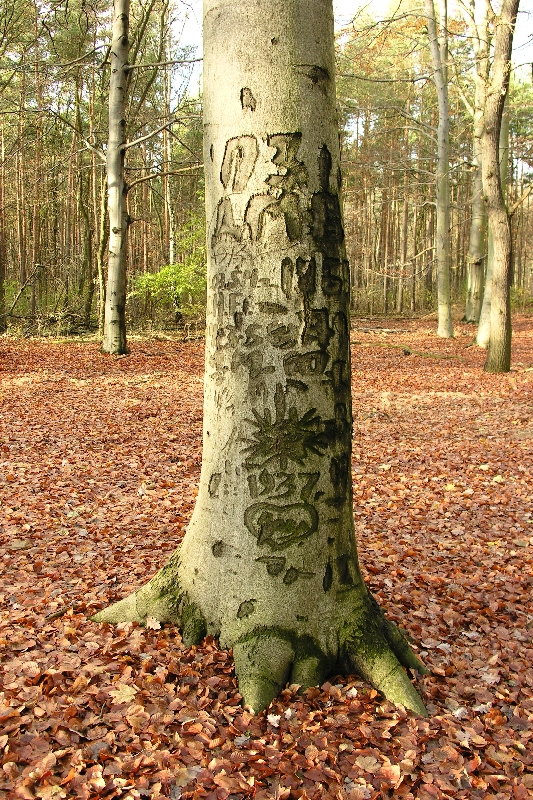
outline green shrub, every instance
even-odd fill
[[[206,261],[205,224],[203,218],[198,215],[192,215],[176,234],[175,247],[178,258],[176,263],[163,266],[158,272],[142,274],[133,279],[130,297],[149,300],[157,307],[173,307],[175,314],[187,316],[195,315],[205,310],[206,280]]]

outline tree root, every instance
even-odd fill
[[[96,622],[116,623],[121,622],[137,622],[143,626],[148,616],[155,618],[160,622],[175,624],[180,626],[184,623],[183,610],[188,621],[191,617],[191,610],[187,616],[187,607],[180,589],[178,580],[179,566],[179,547],[165,565],[151,580],[137,591],[97,613],[91,619]],[[194,637],[193,629],[194,625],[190,623],[188,632]],[[189,644],[198,643],[204,637],[205,632],[195,641]]]
[[[299,685],[302,690],[322,683],[329,674],[357,672],[393,703],[400,704],[418,714],[426,716],[427,712],[405,669],[413,669],[424,675],[428,671],[415,655],[399,628],[387,619],[371,594],[363,589],[364,595],[359,597],[352,612],[340,626],[337,653],[324,653],[314,638],[294,630],[257,627],[233,644],[236,676],[244,704],[259,712],[266,708],[288,682]],[[174,624],[181,628],[184,644],[188,646],[199,644],[206,635],[206,623],[201,609],[181,592],[178,583],[179,555],[175,554],[152,580],[136,592],[96,614],[92,619],[97,622],[115,623],[129,621],[145,624],[147,617]]]
[[[427,711],[404,668],[413,669],[424,675],[429,672],[413,652],[401,631],[387,619],[373,597],[368,593],[364,607],[357,613],[357,619],[344,630],[337,658],[328,658],[310,637],[299,637],[294,632],[274,629],[257,629],[245,639],[234,645],[235,670],[244,703],[257,712],[265,709],[288,681],[304,689],[321,684],[326,677],[337,672],[356,672],[367,680],[391,702],[402,705],[420,715],[427,716]]]
[[[233,652],[239,689],[242,696],[244,704],[250,706],[255,712],[264,710],[285,686],[289,679],[291,667],[294,657],[294,651],[289,641],[270,632],[263,632],[258,635],[234,645]]]
[[[391,702],[402,705],[420,715],[427,716],[427,711],[404,668],[405,667],[424,673],[429,672],[412,651],[406,639],[399,629],[385,617],[372,595],[368,593],[369,602],[365,606],[363,613],[358,615],[357,623],[348,633],[345,639],[344,646],[348,662],[359,675],[367,680]]]

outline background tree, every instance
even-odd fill
[[[363,11],[338,34],[339,100],[343,113],[343,165],[347,246],[352,270],[352,305],[358,314],[376,314],[398,305],[398,295],[407,290],[408,301],[402,296],[402,306],[420,314],[437,307],[435,174],[437,151],[437,95],[433,82],[425,20],[419,9],[405,2],[384,18],[373,18]],[[470,17],[465,13],[466,21],[452,16],[448,21],[450,61],[449,78],[450,178],[449,227],[452,301],[462,304],[466,295],[469,318],[476,319],[480,302],[487,247],[482,222],[485,212],[479,183],[481,179],[479,139],[474,139],[475,126],[479,135],[482,113],[479,87],[489,61],[482,29],[470,27]],[[517,198],[528,188],[531,158],[526,145],[527,136],[516,134],[530,114],[529,77],[515,78],[521,102],[510,101],[511,153],[509,175],[509,196]],[[523,305],[528,295],[525,249],[516,252],[522,267],[514,273],[515,293]],[[521,236],[531,226],[528,197],[517,211],[514,236]],[[403,238],[405,201],[407,201],[407,254],[403,263]]]
[[[399,10],[398,16],[379,21],[360,15],[342,35],[339,59],[341,77],[339,96],[345,113],[347,134],[343,147],[348,245],[353,277],[353,304],[356,309],[373,313],[385,310],[386,302],[380,303],[374,287],[381,273],[386,272],[388,289],[392,300],[398,308],[398,296],[407,290],[411,310],[421,310],[437,303],[438,277],[435,245],[436,223],[435,188],[438,114],[426,33],[426,18],[418,12]],[[454,254],[453,291],[458,293],[464,267],[462,206],[468,187],[458,179],[464,156],[462,143],[452,149],[450,167],[450,218],[449,229],[450,251]],[[452,102],[449,117],[453,141],[464,126],[464,113]],[[389,221],[388,226],[376,225],[385,215]],[[388,264],[382,264],[386,252]]]
[[[13,2],[0,10],[0,82],[3,155],[0,171],[5,271],[5,310],[0,312],[0,325],[29,334],[91,332],[103,326],[109,228],[104,154],[108,135],[109,43],[111,24],[109,0],[47,4]],[[351,306],[356,314],[437,313],[436,213],[437,95],[433,80],[423,9],[406,0],[383,20],[362,12],[338,34],[338,100],[342,113],[342,161],[346,240],[352,276]],[[127,99],[128,143],[141,140],[137,146],[128,147],[125,171],[128,234],[127,326],[145,330],[154,326],[203,330],[202,318],[195,316],[203,302],[201,246],[189,251],[191,224],[201,240],[203,189],[200,112],[202,100],[189,85],[192,51],[179,45],[178,32],[187,7],[176,0],[131,0],[132,57]],[[473,296],[471,223],[477,171],[471,110],[475,104],[475,37],[468,23],[452,15],[448,21],[448,40],[453,69],[449,68],[450,180],[450,257],[452,302],[457,306]],[[513,76],[509,100],[510,137],[507,200],[511,210],[531,183],[531,76],[518,70]],[[515,265],[511,295],[523,310],[530,304],[532,266],[527,247],[533,224],[530,194],[517,206],[511,221]],[[480,257],[486,264],[486,238]],[[195,275],[183,279],[194,263]]]
[[[129,0],[115,0],[113,8],[113,29],[110,53],[111,76],[109,87],[109,134],[106,155],[109,226],[109,254],[102,350],[107,353],[122,354],[127,353],[126,330],[126,281],[127,235],[130,222],[127,212],[126,198],[127,190],[124,174],[125,146],[126,142],[126,105],[130,43],[129,38]]]
[[[500,13],[494,20],[494,54],[484,100],[484,118],[481,138],[483,189],[493,241],[494,255],[489,344],[484,369],[489,372],[506,372],[510,370],[511,352],[511,316],[510,295],[512,260],[511,224],[504,197],[500,173],[499,144],[503,112],[509,84],[513,35],[520,0],[503,0]]]
[[[485,257],[486,265],[483,298],[476,338],[476,344],[486,349],[490,341],[493,273],[494,265],[494,240],[491,227],[489,223]],[[504,108],[500,130],[498,155],[500,179],[503,194],[505,194],[508,175],[509,149],[509,117]],[[481,154],[481,138],[483,131],[484,118],[482,114],[481,119],[481,127],[478,132],[479,138],[478,147]],[[485,208],[484,199],[482,195],[483,204]]]
[[[427,20],[429,42],[433,71],[433,77],[436,87],[438,102],[436,191],[436,248],[438,283],[437,299],[438,313],[438,326],[437,335],[446,338],[453,337],[453,328],[451,308],[450,273],[450,203],[449,174],[450,160],[448,82],[448,25],[447,0],[439,0],[439,25],[437,30],[435,9],[433,0],[426,0],[425,5]]]
[[[488,8],[485,3],[475,5],[475,0],[459,3],[468,27],[474,58],[474,87],[473,96],[467,97],[459,80],[458,89],[473,122],[471,202],[471,213],[467,269],[467,288],[464,318],[466,322],[480,323],[486,261],[486,212],[483,198],[481,134],[483,125],[483,102],[490,61],[490,45]]]
[[[425,709],[402,666],[423,669],[397,628],[387,621],[365,586],[358,566],[352,509],[349,327],[349,278],[341,213],[338,129],[335,101],[332,0],[276,0],[250,8],[248,0],[206,0],[204,7],[204,147],[208,233],[208,304],[202,476],[194,514],[181,546],[164,568],[141,590],[97,615],[97,621],[145,620],[147,615],[181,625],[186,643],[199,642],[206,633],[220,637],[221,645],[233,648],[239,686],[245,702],[257,710],[264,709],[288,680],[306,687],[335,672],[357,670],[393,701],[425,714]]]
[[[2,195],[6,237],[6,317],[10,325],[32,333],[61,330],[74,332],[94,328],[103,316],[102,302],[105,294],[108,232],[104,148],[107,137],[108,112],[110,8],[105,0],[89,5],[74,0],[67,4],[14,6],[19,16],[11,14],[5,28],[7,45],[0,58],[0,87],[3,103],[4,156],[0,176],[8,174],[14,178],[4,183]],[[135,0],[131,4],[132,41],[136,60],[152,66],[131,72],[127,110],[129,140],[138,139],[169,121],[161,112],[164,105],[163,72],[171,76],[172,117],[177,119],[171,137],[171,164],[164,164],[162,132],[129,151],[125,175],[129,187],[127,212],[134,221],[129,228],[128,259],[134,289],[136,276],[157,271],[168,263],[167,233],[164,220],[162,182],[166,173],[170,174],[173,213],[177,229],[188,222],[190,212],[197,217],[201,204],[201,163],[198,98],[186,94],[194,53],[172,43],[172,63],[161,67],[170,21],[183,14],[179,6]],[[129,312],[130,323],[138,325],[166,319],[173,325],[173,306],[133,297]],[[33,267],[34,231],[38,226],[39,249],[38,268]],[[37,227],[35,211],[38,196],[40,212]],[[178,263],[187,254],[175,253]]]

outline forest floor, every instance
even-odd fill
[[[2,650],[0,672],[0,796],[8,798],[235,798],[419,798],[528,798],[533,789],[533,318],[515,319],[512,372],[503,376],[483,374],[484,353],[471,345],[473,328],[457,325],[455,340],[438,340],[432,321],[357,321],[353,322],[354,456],[354,509],[363,573],[389,616],[407,630],[432,674],[416,681],[431,716],[424,720],[391,705],[356,676],[337,678],[299,697],[291,687],[265,713],[253,717],[241,707],[230,654],[208,639],[201,647],[185,648],[173,626],[97,625],[88,619],[97,610],[137,588],[164,563],[183,533],[193,507],[201,459],[203,342],[135,341],[127,358],[105,357],[95,344],[0,338],[0,646]]]

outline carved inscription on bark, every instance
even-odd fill
[[[310,192],[308,169],[299,156],[302,137],[299,133],[275,133],[262,139],[247,134],[227,141],[220,171],[221,196],[211,222],[210,238],[212,262],[208,333],[208,361],[220,399],[228,404],[234,396],[248,408],[243,429],[237,435],[250,498],[243,522],[261,550],[258,559],[270,578],[280,578],[286,587],[314,576],[313,565],[303,564],[303,543],[319,529],[319,520],[342,523],[348,490],[351,419],[349,372],[349,272],[345,252],[340,205],[335,186],[331,185],[332,157],[325,144],[317,154],[319,191]],[[338,535],[333,537],[327,562],[319,568],[324,591],[329,591],[336,577],[338,587],[348,587],[352,580],[350,562]],[[333,418],[327,418],[305,398],[313,396],[313,390],[326,396],[328,405],[335,409]],[[213,498],[227,493],[218,473],[212,475],[208,491]],[[254,113],[257,101],[246,86],[241,93],[242,109]],[[318,85],[329,77],[315,71],[305,75]],[[253,613],[252,605],[243,605],[241,616]],[[217,542],[212,554],[220,555]]]
[[[227,193],[244,191],[252,174],[258,155],[258,144],[255,136],[243,136],[231,139],[226,144],[220,176],[221,181]]]
[[[246,453],[245,466],[249,468],[275,464],[285,470],[289,461],[302,466],[310,453],[321,455],[327,443],[323,433],[323,426],[321,418],[312,407],[300,417],[296,407],[292,406],[287,411],[286,396],[282,386],[278,383],[275,396],[275,413],[273,418],[270,408],[265,408],[262,415],[257,409],[252,409],[254,420],[248,420],[255,430],[243,451]]]
[[[252,504],[246,511],[244,520],[246,527],[257,540],[259,545],[274,551],[284,550],[306,539],[318,529],[318,515],[315,508],[309,504],[300,503],[281,505],[265,502]]]

